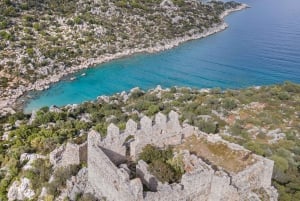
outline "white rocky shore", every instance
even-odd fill
[[[186,36],[169,40],[162,41],[166,45],[157,45],[153,47],[145,48],[136,48],[130,49],[114,54],[106,54],[101,56],[97,58],[91,58],[84,61],[79,65],[71,67],[66,69],[62,72],[58,74],[50,76],[44,79],[37,80],[34,84],[30,84],[27,86],[22,85],[15,89],[3,92],[7,96],[4,98],[0,98],[0,116],[15,112],[13,108],[15,108],[17,100],[23,95],[27,92],[36,90],[37,91],[41,91],[49,88],[51,84],[55,83],[61,80],[63,77],[76,72],[80,70],[88,68],[103,63],[116,59],[139,53],[153,53],[170,49],[177,46],[186,41],[198,39],[203,38],[224,30],[229,26],[224,22],[209,28],[205,30],[199,34],[194,34],[190,36]],[[236,8],[227,10],[220,15],[220,18],[223,19],[228,15],[233,12],[242,10],[248,8],[249,6],[245,4],[242,4]]]

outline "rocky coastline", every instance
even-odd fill
[[[61,81],[62,78],[71,74],[87,68],[93,67],[102,63],[108,62],[112,60],[117,59],[135,54],[144,53],[153,53],[162,51],[170,49],[175,47],[185,42],[206,37],[224,30],[229,26],[223,21],[226,16],[233,12],[239,11],[250,7],[246,4],[242,4],[235,8],[228,9],[220,15],[220,19],[222,19],[222,23],[215,25],[205,30],[201,33],[182,37],[163,41],[165,45],[160,45],[152,47],[146,48],[136,48],[130,49],[114,54],[106,54],[97,58],[91,58],[86,60],[79,65],[66,69],[65,71],[55,75],[52,75],[43,79],[38,80],[34,83],[27,86],[20,86],[17,88],[6,92],[8,95],[4,98],[0,98],[0,116],[4,116],[10,113],[13,113],[23,107],[24,100],[20,100],[20,98],[24,99],[24,95],[31,91],[40,91],[48,89],[52,84]]]

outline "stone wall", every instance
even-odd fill
[[[60,147],[51,152],[49,156],[50,160],[50,163],[55,167],[53,168],[63,167],[71,165],[78,165],[83,162],[86,163],[87,161],[87,143],[84,143],[80,145],[68,143],[64,145],[63,145]]]
[[[143,200],[142,184],[139,178],[130,181],[127,171],[122,168],[118,168],[115,165],[102,150],[98,143],[100,140],[100,136],[96,133],[90,133],[88,137],[88,181],[90,186],[94,189],[97,197],[104,197],[108,200],[117,201],[117,200],[128,201],[138,201]]]
[[[183,136],[182,133],[182,128],[179,123],[178,114],[173,111],[171,111],[167,117],[161,113],[158,113],[155,117],[154,125],[151,119],[145,115],[140,122],[141,128],[133,133],[135,137],[135,139],[131,145],[131,149],[130,153],[132,158],[136,160],[138,153],[140,153],[143,147],[144,147],[148,144],[154,145],[158,147],[164,147],[168,145],[177,145],[182,143]]]
[[[116,164],[120,164],[126,160],[126,148],[130,148],[129,156],[134,160],[141,151],[143,147],[148,144],[152,144],[158,147],[164,147],[168,145],[177,145],[182,143],[183,138],[188,136],[194,128],[187,126],[182,128],[179,122],[177,112],[171,111],[168,116],[168,117],[161,113],[158,113],[155,117],[154,123],[149,117],[145,116],[140,120],[140,128],[138,128],[138,124],[132,120],[129,120],[126,124],[126,128],[124,132],[120,132],[118,126],[117,128],[114,124],[110,124],[107,130],[106,138],[100,140],[99,144],[103,150],[112,160]],[[135,139],[131,142],[126,142],[126,139],[131,136]]]
[[[188,165],[190,171],[183,175],[180,184],[163,185],[159,184],[158,187],[157,192],[146,192],[145,195],[144,200],[149,201],[158,201],[162,200],[166,201],[177,200],[189,200],[193,201],[204,200],[214,201],[223,200],[232,200],[230,201],[240,200],[240,196],[236,187],[231,185],[231,180],[227,173],[220,171],[215,171],[212,167],[208,165],[199,158],[194,155],[190,155],[187,151],[184,154],[184,161],[187,167]],[[147,175],[146,173],[143,174]]]
[[[97,197],[105,197],[108,201],[119,200],[137,200],[154,201],[189,200],[193,201],[204,200],[214,201],[229,200],[237,201],[244,200],[260,200],[260,195],[258,195],[256,190],[261,188],[265,190],[271,201],[276,201],[278,196],[276,191],[271,185],[271,180],[274,162],[271,160],[252,154],[254,162],[244,169],[238,172],[227,172],[221,167],[217,168],[205,162],[200,158],[192,154],[187,150],[182,150],[177,154],[182,154],[186,172],[183,176],[180,183],[172,184],[164,184],[158,181],[148,170],[148,165],[143,161],[139,161],[136,167],[136,171],[137,179],[129,180],[129,170],[124,162],[131,159],[135,160],[143,148],[146,144],[151,144],[158,147],[164,147],[168,145],[178,145],[184,142],[185,138],[194,135],[199,138],[204,138],[211,143],[225,143],[230,149],[244,151],[248,153],[251,152],[238,145],[225,141],[218,135],[209,135],[200,131],[196,128],[187,124],[181,126],[179,122],[177,113],[171,111],[168,116],[159,113],[154,117],[154,122],[149,118],[145,116],[141,119],[139,129],[137,123],[132,120],[127,121],[125,132],[120,132],[118,128],[112,124],[108,127],[106,138],[101,139],[100,134],[92,130],[88,136],[88,183],[91,189],[96,193]],[[152,191],[143,192],[143,188],[142,183]]]

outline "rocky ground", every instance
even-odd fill
[[[16,99],[26,92],[32,90],[45,90],[51,83],[59,81],[63,76],[91,66],[117,58],[140,52],[154,52],[174,47],[180,43],[189,40],[204,37],[222,30],[227,26],[223,21],[223,17],[233,11],[242,9],[247,6],[232,2],[225,3],[219,2],[207,3],[205,4],[195,0],[180,0],[174,1],[168,0],[138,1],[119,1],[115,0],[97,1],[86,0],[75,3],[71,1],[65,1],[62,5],[58,0],[41,2],[31,1],[2,1],[0,7],[0,17],[1,21],[0,28],[0,104],[1,114],[12,113]]]

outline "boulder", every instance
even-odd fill
[[[36,193],[30,188],[31,184],[30,180],[27,178],[21,178],[21,181],[17,181],[13,182],[13,183],[10,187],[8,191],[8,192],[7,196],[9,201],[19,200],[32,199]]]

